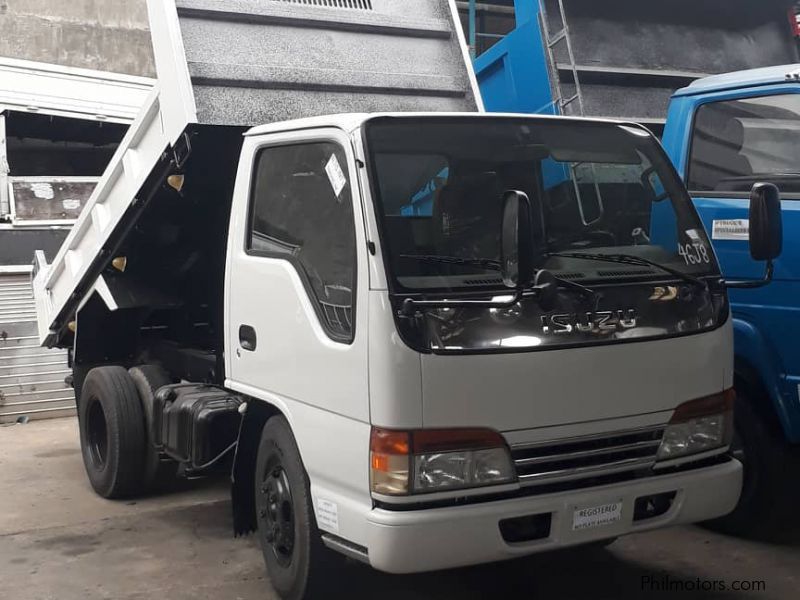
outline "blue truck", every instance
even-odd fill
[[[701,7],[672,6],[668,15],[664,4],[618,0],[608,3],[588,3],[581,0],[516,0],[516,28],[475,59],[475,68],[486,108],[491,111],[609,117],[643,122],[662,138],[666,151],[686,183],[713,244],[726,280],[758,280],[764,267],[748,254],[748,201],[753,184],[768,182],[780,188],[786,246],[781,257],[775,262],[771,285],[730,290],[735,331],[736,435],[731,449],[745,465],[745,480],[741,500],[733,513],[713,523],[718,529],[743,535],[777,538],[790,532],[791,516],[800,498],[800,235],[800,63],[768,68],[762,65],[797,63],[797,49],[786,15],[787,3],[771,1],[744,3],[710,0]],[[588,194],[579,200],[587,229],[602,223],[603,200]],[[655,205],[651,230],[643,235],[659,236]],[[707,74],[735,70],[723,76]]]
[[[756,278],[759,267],[748,255],[748,198],[751,186],[759,182],[772,182],[781,190],[785,244],[782,256],[775,262],[774,281],[767,287],[730,291],[735,335],[735,378],[737,393],[737,439],[733,448],[746,465],[744,490],[738,508],[719,524],[727,529],[749,533],[780,532],[787,526],[786,517],[800,499],[797,491],[800,475],[800,237],[800,63],[738,72],[704,78],[676,92],[671,100],[662,143],[688,187],[709,235],[725,276],[734,279]]]

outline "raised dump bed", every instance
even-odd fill
[[[517,28],[477,58],[475,67],[488,110],[620,118],[644,123],[659,133],[663,128],[669,99],[674,91],[706,75],[772,65],[797,62],[797,49],[788,16],[792,0],[674,0],[664,2],[630,0],[515,0]],[[581,90],[575,89],[576,74]],[[553,60],[548,51],[548,38]]]
[[[37,254],[34,290],[36,296],[40,341],[47,346],[70,346],[75,310],[95,292],[113,303],[106,279],[101,277],[170,173],[192,171],[194,162],[202,161],[202,171],[214,170],[217,194],[230,196],[243,130],[254,125],[331,113],[387,111],[473,111],[481,108],[453,0],[227,0],[147,0],[159,83],[117,152],[67,240],[50,266]]]

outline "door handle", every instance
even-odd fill
[[[257,346],[257,337],[255,329],[248,325],[241,325],[239,329],[239,340],[241,348],[247,351],[254,351]]]

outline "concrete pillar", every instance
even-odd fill
[[[146,0],[0,0],[0,56],[98,70],[153,77],[155,73],[147,17]]]

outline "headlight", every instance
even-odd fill
[[[413,487],[414,491],[432,491],[488,485],[509,482],[515,477],[507,449],[501,448],[480,450],[427,454],[415,457],[415,463]]]
[[[677,408],[664,433],[657,456],[658,460],[668,460],[726,447],[730,445],[733,432],[733,408],[735,396],[733,388],[718,394],[685,403]]]
[[[505,441],[499,433],[490,430],[468,429],[397,431],[373,428],[371,438],[371,487],[373,492],[390,495],[443,491],[507,483],[516,480],[516,473]]]

